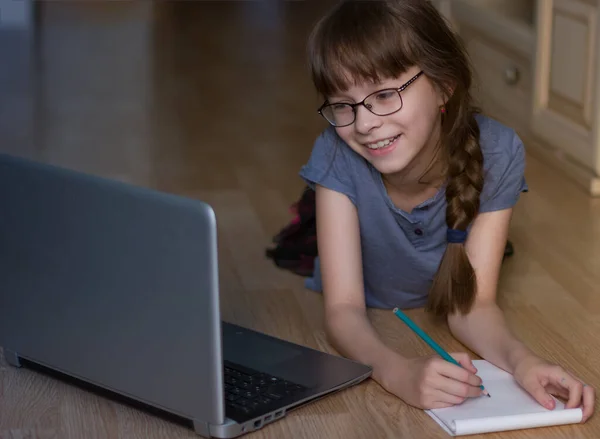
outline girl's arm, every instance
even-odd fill
[[[479,355],[501,368],[513,374],[516,366],[524,356],[532,355],[531,351],[512,334],[507,326],[502,312],[496,303],[496,296],[498,279],[507,238],[512,209],[508,209],[503,211],[480,214],[475,220],[466,243],[466,250],[476,275],[478,292],[474,307],[468,315],[462,316],[458,314],[449,316],[448,323],[453,335]]]
[[[325,315],[325,328],[329,341],[340,354],[373,367],[373,379],[385,389],[412,405],[423,408],[433,408],[446,407],[463,402],[468,397],[479,396],[481,380],[474,374],[475,370],[466,353],[452,354],[465,368],[457,367],[435,355],[413,359],[405,357],[386,346],[371,325],[366,312],[363,283],[361,247],[358,216],[354,205],[345,195],[317,185],[316,192],[317,241],[322,275]]]
[[[317,185],[316,192],[317,244],[321,267],[324,296],[325,322],[325,330],[333,346],[343,355],[373,367],[373,378],[379,381],[382,367],[396,354],[381,341],[367,318],[363,287],[362,261],[358,217],[355,207],[345,195]]]
[[[551,364],[537,356],[511,333],[507,325],[503,313],[496,303],[497,285],[505,246],[507,238],[512,209],[505,210],[480,214],[474,222],[466,244],[466,250],[477,277],[477,297],[472,311],[466,315],[455,314],[448,317],[449,328],[455,337],[483,358],[514,375],[518,382],[541,404],[551,409],[555,406],[548,393],[568,398],[567,407],[578,407],[583,401],[584,421],[592,414],[594,407],[594,390],[590,387],[584,387],[582,383],[562,368]]]

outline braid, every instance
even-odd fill
[[[479,126],[471,113],[463,131],[450,134],[445,137],[455,144],[446,150],[451,151],[448,158],[448,182],[446,190],[446,221],[449,229],[465,231],[474,219],[478,212],[480,203],[479,199],[483,186],[483,157],[479,143]],[[462,243],[450,242],[444,254],[432,285],[427,309],[438,317],[444,317],[448,314],[456,311],[467,313],[472,307],[475,297],[477,287],[475,274]]]
[[[479,128],[474,118],[463,147],[457,148],[449,158],[449,180],[446,191],[447,208],[446,213],[446,220],[448,227],[452,229],[465,230],[475,217],[479,209],[480,202],[479,197],[483,187],[483,175],[482,171],[483,157],[478,141],[479,135]]]

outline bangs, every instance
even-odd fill
[[[360,82],[378,83],[385,79],[399,76],[417,63],[416,45],[411,43],[409,28],[399,20],[380,2],[349,2],[319,23],[309,41],[309,67],[316,90],[325,97],[343,91]]]

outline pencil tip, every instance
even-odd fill
[[[487,396],[488,398],[492,396],[488,393]]]

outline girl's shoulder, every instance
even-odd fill
[[[499,121],[485,114],[479,113],[475,117],[480,129],[480,144],[484,155],[505,155],[518,154],[522,148],[522,142],[515,130]]]
[[[525,178],[526,153],[524,144],[514,129],[486,115],[478,114],[476,118],[480,129],[480,145],[483,157],[484,186],[481,197],[481,211],[498,210],[511,207],[517,202],[521,193],[529,191]]]
[[[356,153],[346,146],[342,139],[338,136],[334,128],[328,127],[318,135],[315,141],[309,158],[306,164],[301,167],[300,175],[307,184],[314,189],[316,184],[321,185],[345,194],[349,197],[352,202],[356,203],[356,190],[354,180],[356,172],[359,168],[367,168]]]

